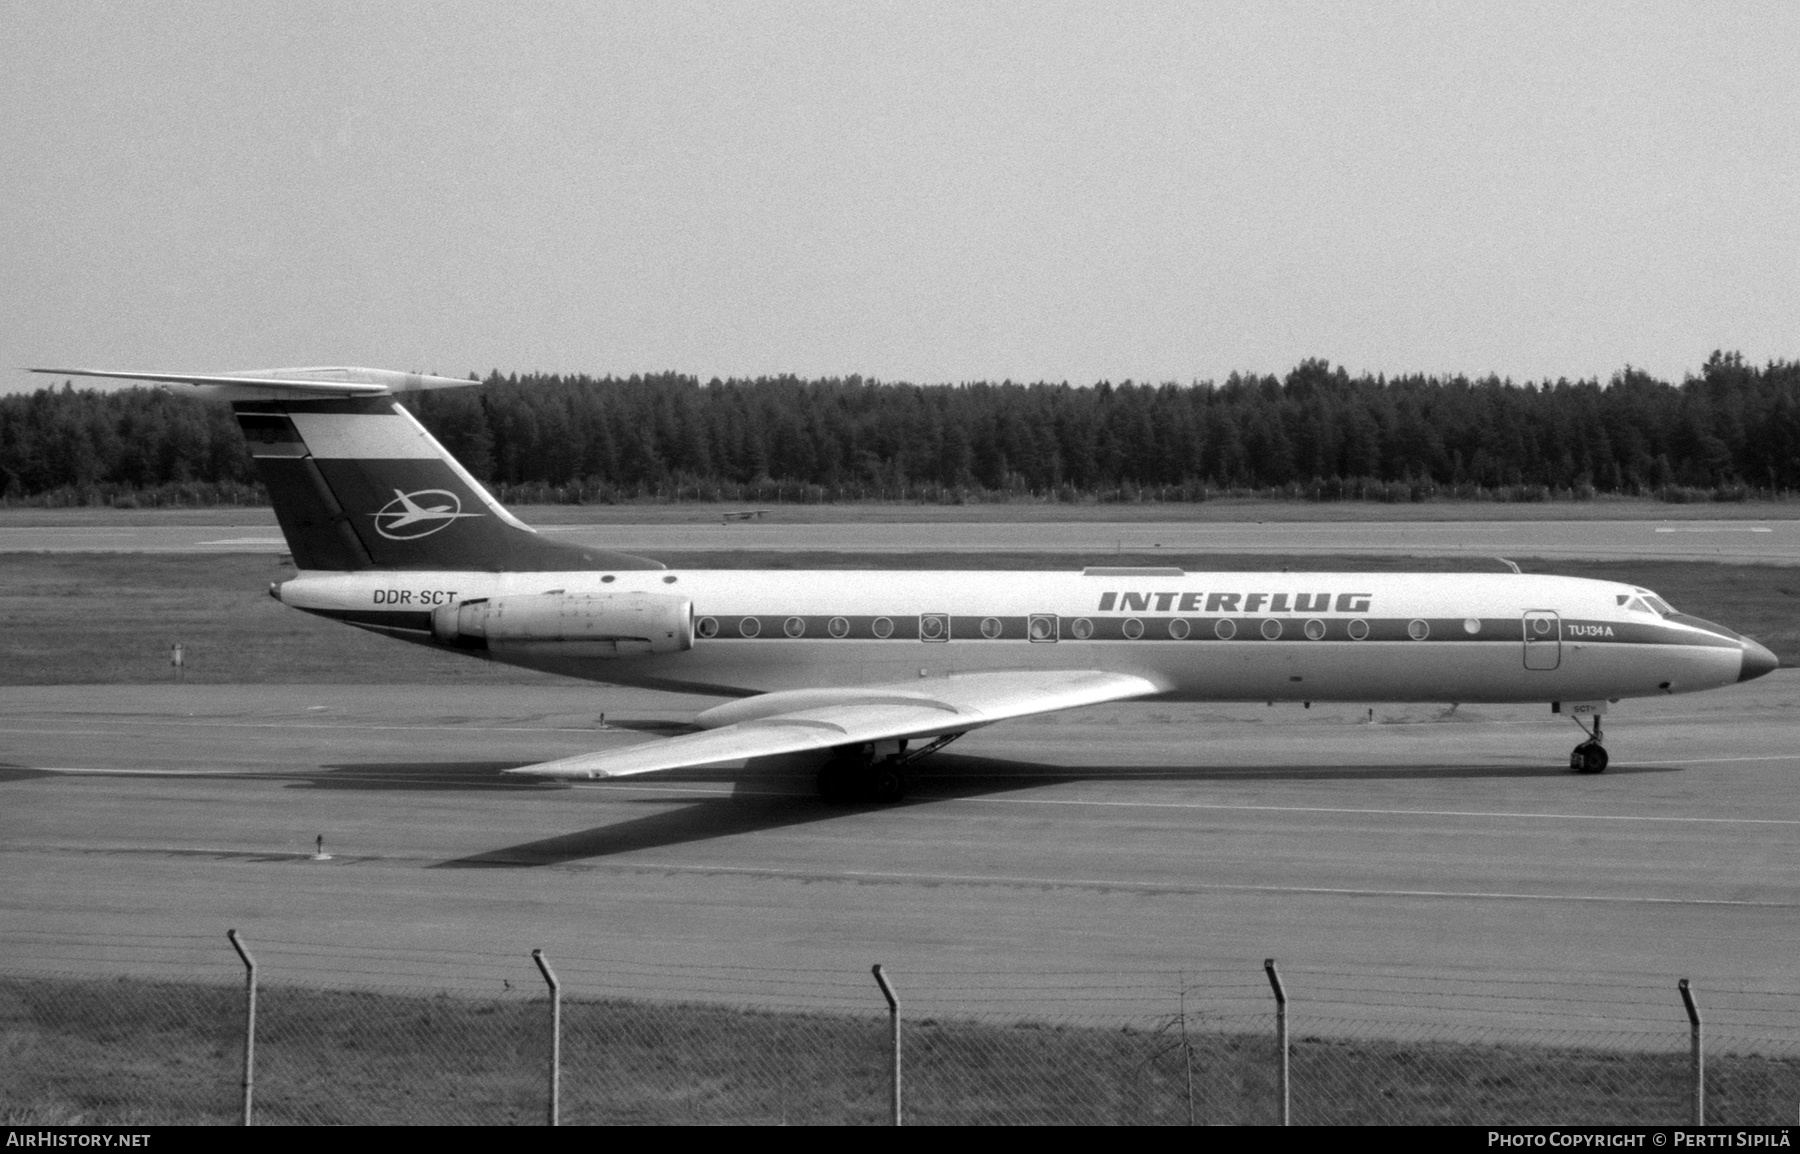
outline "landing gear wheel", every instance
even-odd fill
[[[1577,746],[1571,753],[1570,762],[1571,768],[1583,774],[1601,774],[1608,766],[1608,755],[1604,747],[1597,743],[1590,741]]]
[[[870,767],[865,773],[863,779],[866,799],[883,804],[892,804],[902,800],[906,792],[906,777],[901,768],[892,762],[886,762]]]

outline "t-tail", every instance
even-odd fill
[[[192,375],[56,370],[35,371],[195,384],[230,400],[297,567],[304,570],[476,570],[500,572],[663,568],[657,561],[547,539],[514,517],[400,403],[395,393],[472,385],[469,381],[379,370],[334,368],[274,370],[228,374]]]

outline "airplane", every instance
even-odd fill
[[[1187,572],[1175,567],[1091,566],[1076,572],[672,570],[652,559],[546,538],[514,517],[399,403],[401,395],[473,381],[372,369],[333,367],[202,375],[60,369],[30,371],[193,385],[232,403],[299,573],[269,589],[284,605],[408,642],[597,682],[726,697],[696,717],[697,732],[507,770],[552,779],[600,779],[811,752],[823,756],[817,787],[827,799],[894,802],[906,793],[906,767],[973,730],[1003,721],[1114,701],[1548,702],[1584,730],[1569,767],[1590,775],[1607,769],[1601,718],[1617,700],[1708,690],[1763,676],[1780,665],[1769,649],[1729,628],[1677,611],[1650,590],[1627,583],[1524,573]]]

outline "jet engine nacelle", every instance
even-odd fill
[[[649,593],[566,594],[559,592],[471,600],[438,608],[432,614],[433,633],[442,642],[466,648],[482,648],[509,655],[612,658],[679,652],[693,647],[693,611],[690,599]]]

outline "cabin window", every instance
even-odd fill
[[[714,617],[700,617],[695,626],[696,632],[701,638],[712,638],[716,636],[719,630],[719,623]]]
[[[1074,638],[1080,640],[1089,639],[1093,633],[1093,623],[1087,618],[1077,618],[1071,624],[1071,633]]]
[[[1215,626],[1215,635],[1222,640],[1230,640],[1235,636],[1236,630],[1235,623],[1229,619],[1220,619]]]
[[[844,618],[840,616],[831,618],[828,624],[828,631],[831,636],[838,638],[845,637],[849,631],[849,622]]]
[[[1178,618],[1169,622],[1168,628],[1169,636],[1176,640],[1183,640],[1189,637],[1190,631],[1190,625],[1188,620]]]
[[[1262,623],[1260,631],[1263,637],[1268,640],[1275,640],[1281,637],[1283,629],[1281,621],[1274,619],[1265,619]]]
[[[1134,640],[1140,638],[1144,632],[1144,624],[1140,619],[1130,618],[1123,623],[1123,633],[1126,638]]]
[[[787,636],[796,638],[802,636],[805,631],[805,623],[803,619],[797,616],[788,618],[784,624],[784,631]]]
[[[1308,639],[1316,641],[1323,639],[1326,633],[1326,625],[1322,620],[1314,619],[1305,622],[1304,631]]]
[[[1354,640],[1360,641],[1368,637],[1370,630],[1368,622],[1361,619],[1352,619],[1347,626],[1348,635]]]
[[[1408,624],[1408,634],[1414,641],[1422,641],[1428,638],[1430,631],[1429,623],[1422,619],[1415,619]]]
[[[754,617],[745,617],[740,620],[739,629],[740,634],[747,638],[756,637],[760,632],[760,621]]]
[[[998,618],[988,617],[982,621],[980,628],[982,635],[989,639],[996,639],[1001,636],[1003,629],[1002,623]]]
[[[872,631],[877,638],[886,638],[892,635],[894,627],[893,622],[888,617],[878,617],[872,623]]]

